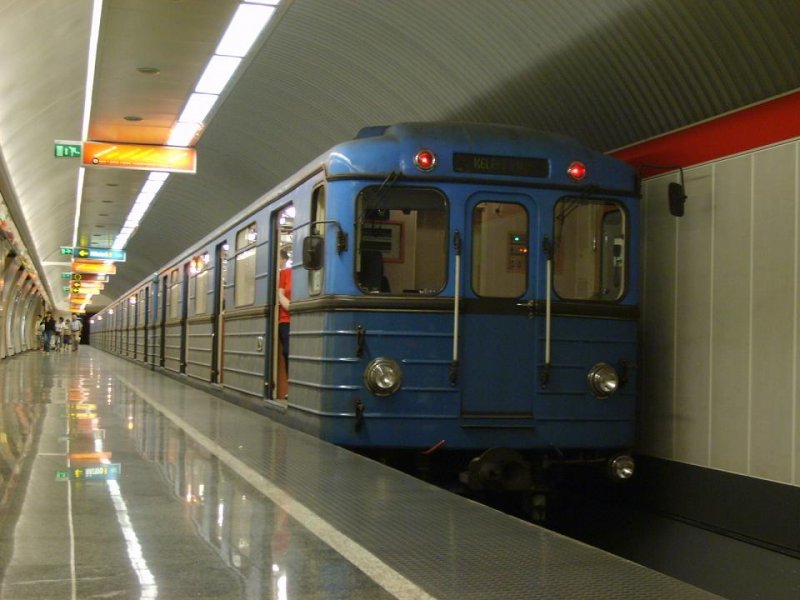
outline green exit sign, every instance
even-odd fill
[[[64,256],[72,256],[73,252],[73,248],[71,247],[60,247],[60,254]]]
[[[82,142],[56,140],[54,148],[54,156],[58,158],[80,158],[82,151]]]

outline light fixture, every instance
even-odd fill
[[[203,129],[205,120],[213,109],[221,94],[260,35],[276,10],[279,0],[244,0],[236,10],[214,53],[205,68],[179,117],[174,125],[166,142],[168,146],[187,147],[193,143]],[[167,173],[151,173],[143,187],[120,233],[115,239],[112,249],[123,249],[166,179]],[[136,71],[149,75],[158,75],[161,71],[155,67],[139,67]]]
[[[214,94],[204,94],[194,92],[190,97],[178,120],[183,123],[192,123],[197,124],[202,123],[216,102],[218,95]]]
[[[189,146],[198,132],[199,128],[198,124],[194,123],[177,123],[173,127],[169,138],[166,145],[184,147]]]
[[[258,5],[243,3],[237,9],[232,20],[222,38],[215,53],[219,55],[241,57],[246,55],[272,16],[276,7],[267,5]]]
[[[209,62],[195,89],[196,92],[220,95],[223,90],[240,64],[242,59],[238,57],[214,55]]]

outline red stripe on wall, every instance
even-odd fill
[[[686,167],[776,143],[800,136],[800,90],[681,130],[613,152],[612,155],[628,162],[638,168],[645,164],[656,165],[672,165]],[[643,169],[643,175],[648,176],[665,171]]]

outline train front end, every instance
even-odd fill
[[[636,174],[624,163],[585,148],[566,138],[503,126],[407,124],[388,128],[336,148],[327,167],[327,220],[348,231],[346,250],[325,239],[324,275],[309,271],[320,283],[316,294],[298,302],[297,326],[309,328],[297,341],[322,350],[319,363],[302,378],[307,382],[291,400],[306,412],[306,428],[333,442],[355,448],[404,449],[429,458],[444,452],[465,458],[462,480],[475,489],[526,489],[543,469],[556,463],[603,463],[615,478],[632,476],[638,378],[638,203]]]

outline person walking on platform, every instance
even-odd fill
[[[64,327],[64,322],[63,317],[59,317],[58,321],[55,324],[55,335],[52,339],[51,337],[52,347],[55,350],[60,350],[61,348],[63,327]]]
[[[56,322],[51,312],[46,312],[44,319],[44,329],[43,333],[44,345],[44,352],[49,353],[53,336],[56,335]]]
[[[35,321],[35,326],[36,330],[35,335],[35,350],[39,350],[43,348],[43,342],[44,322],[41,315],[37,315]]]
[[[72,350],[77,351],[79,347],[81,335],[82,328],[82,324],[78,317],[74,317],[72,321],[70,326],[72,338]]]
[[[66,351],[71,349],[72,334],[71,325],[70,319],[69,318],[64,321],[61,333],[62,341],[62,350]]]

